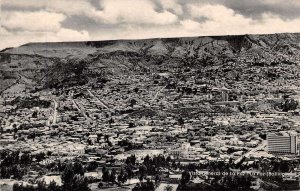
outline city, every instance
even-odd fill
[[[187,47],[187,49],[198,50],[201,55],[158,56],[149,50],[159,43],[145,40],[144,44],[152,43],[146,51],[137,53],[121,50],[125,45],[130,47],[132,43],[140,43],[142,47],[146,46],[139,42],[122,42],[96,48],[89,44],[81,49],[93,49],[97,50],[80,59],[74,54],[71,58],[63,50],[57,51],[55,45],[47,53],[31,54],[19,53],[35,47],[35,44],[7,50],[0,52],[1,71],[0,124],[1,129],[0,144],[0,186],[1,190],[108,190],[154,190],[159,191],[170,190],[242,190],[299,190],[300,162],[298,140],[300,129],[300,110],[299,55],[291,50],[276,50],[276,56],[268,57],[274,50],[268,49],[258,53],[248,50],[236,54],[224,41],[231,43],[251,38],[268,38],[269,35],[248,37],[225,37],[221,39],[210,37],[218,46],[200,46],[209,37],[203,37],[200,45]],[[196,41],[180,39],[184,47],[184,42]],[[60,54],[66,54],[63,58],[57,58]],[[66,48],[72,49],[72,42]],[[220,45],[225,44],[229,50]],[[245,42],[243,46],[251,46]]]

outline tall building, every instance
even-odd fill
[[[222,95],[221,93],[222,97],[222,101],[227,102],[228,101],[228,97],[229,97],[227,92],[226,91],[222,91]]]
[[[283,132],[279,133],[270,133],[267,135],[268,151],[269,153],[286,154],[297,154],[297,144],[298,142],[297,137],[297,133],[295,132]]]
[[[221,89],[222,101],[227,102],[228,101],[230,89],[227,88],[223,86]]]
[[[228,102],[229,100],[229,95],[230,89],[225,88],[227,87],[224,87],[220,88],[213,88],[212,91],[212,96],[217,100],[221,102]]]

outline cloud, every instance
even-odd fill
[[[6,29],[1,26],[0,27],[0,36],[4,37],[3,38],[9,35],[9,33]]]
[[[80,31],[72,29],[62,28],[61,22],[65,20],[66,16],[61,13],[56,13],[50,12],[43,10],[30,12],[28,11],[2,11],[0,14],[1,18],[0,35],[1,40],[0,43],[0,49],[13,46],[18,46],[30,42],[39,42],[56,41],[60,41],[89,40],[90,38],[88,31],[84,30],[80,30]]]
[[[76,31],[69,29],[61,29],[61,30],[57,32],[55,37],[53,41],[71,41],[75,39],[78,41],[89,40],[90,38],[89,33],[86,31]]]
[[[300,19],[290,19],[284,20],[278,15],[271,13],[263,13],[260,19],[254,19],[237,13],[233,10],[229,8],[222,5],[211,5],[190,5],[188,9],[190,14],[192,18],[197,18],[202,17],[206,18],[206,21],[200,24],[196,30],[205,35],[213,35],[236,34],[256,33],[260,34],[265,33],[291,32],[295,32],[300,31]]]
[[[56,9],[65,12],[65,13],[80,9],[80,7],[85,9],[86,8],[93,8],[93,7],[89,2],[88,0],[50,0],[52,1],[46,0],[26,0],[22,1],[18,0],[1,0],[3,10],[4,9],[20,9],[24,10],[33,9],[45,9],[47,8],[52,9]]]
[[[94,13],[99,19],[106,23],[115,24],[120,23],[124,23],[131,24],[129,23],[142,24],[171,24],[177,22],[177,16],[169,11],[164,10],[160,12],[155,11],[155,4],[148,0],[141,0],[137,1],[133,0],[113,0],[115,1],[107,0],[100,0],[100,4],[104,11],[98,11]]]
[[[252,23],[252,27],[247,29],[253,33],[272,33],[295,32],[300,32],[300,18],[283,20],[280,16],[272,14],[273,13],[264,13],[262,16],[262,20],[259,22]]]
[[[129,39],[157,37],[169,37],[192,36],[228,35],[247,34],[260,34],[286,32],[300,32],[300,19],[292,19],[286,20],[277,15],[270,13],[264,13],[259,20],[242,15],[227,7],[216,4],[194,4],[191,6],[186,8],[188,18],[182,20],[178,23],[171,25],[163,25],[154,27],[152,26],[137,26],[133,25],[121,26],[105,31],[100,30],[92,35],[93,39],[97,39],[101,40],[108,39],[122,39],[126,38]],[[197,20],[200,18],[206,18],[200,22]]]
[[[98,11],[95,7],[90,4],[89,1],[85,0],[51,0],[50,2],[49,0],[45,6],[45,9],[56,12],[60,12],[69,16],[76,15],[85,15],[91,17],[97,16],[94,13]]]
[[[300,1],[298,0],[224,0],[203,0],[200,2],[204,2],[207,4],[216,4],[223,5],[229,8],[242,15],[256,19],[261,19],[263,14],[266,13],[271,13],[277,15],[282,18],[285,19],[294,19],[299,17],[300,15]]]
[[[43,7],[44,4],[45,6],[46,1],[40,0],[41,1],[35,0],[20,1],[18,0],[1,0],[1,8],[4,9],[24,9],[35,8],[39,8]]]
[[[14,47],[22,45],[31,42],[50,42],[71,41],[85,41],[91,39],[88,32],[86,31],[79,31],[68,29],[61,28],[59,31],[55,32],[36,32],[38,31],[32,32],[27,31],[19,32],[21,31],[15,32],[9,32],[4,29],[0,27],[0,35],[1,39],[0,46],[0,50],[9,47]]]
[[[222,23],[226,23],[235,24],[234,22],[241,20],[245,21],[246,19],[245,17],[239,14],[236,14],[233,10],[221,5],[189,5],[188,8],[189,12],[193,19],[194,18],[199,18],[203,17],[209,20],[211,20]]]
[[[0,47],[14,46],[29,42],[38,41],[62,41],[95,40],[120,39],[128,39],[162,37],[198,36],[213,35],[253,34],[288,32],[300,32],[300,0],[200,0],[92,0],[28,0],[24,1],[16,0],[1,0],[1,8],[0,16],[1,20],[0,35]]]
[[[56,13],[52,13],[45,11],[39,11],[37,12],[3,12],[1,13],[2,21],[2,26],[10,30],[14,30],[37,31],[57,31],[61,28],[60,23],[61,22],[66,18],[65,15]]]
[[[12,0],[3,0],[3,5],[1,6],[5,8],[16,9],[44,9],[48,11],[62,13],[68,16],[76,15],[88,17],[99,22],[105,23],[116,24],[121,23],[154,24],[168,24],[173,23],[177,21],[177,15],[176,15],[164,9],[162,12],[157,12],[155,9],[155,5],[152,1],[148,0],[99,0],[99,5],[102,10],[100,10],[95,7],[87,0],[53,0],[49,1],[41,0],[28,0],[24,1]],[[173,0],[166,0],[163,4],[164,7],[180,12],[180,6],[176,4]]]
[[[172,11],[173,12],[178,15],[182,15],[184,13],[183,10],[182,6],[175,0],[165,0],[161,1],[159,0],[155,0],[157,1],[153,1],[161,5],[163,9]]]
[[[181,26],[188,31],[194,31],[198,29],[200,29],[198,28],[202,25],[200,23],[189,19],[187,20],[180,21]]]
[[[46,10],[50,12],[51,12],[61,13],[68,16],[77,15],[83,15],[96,16],[92,14],[97,11],[95,7],[87,0],[50,0],[52,1],[44,0],[26,0],[22,1],[18,0],[2,0],[2,9],[4,9],[16,11],[29,11]]]

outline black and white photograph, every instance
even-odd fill
[[[0,191],[270,191],[300,191],[300,81],[300,0],[0,0]]]

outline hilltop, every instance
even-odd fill
[[[162,38],[139,40],[121,40],[99,41],[75,42],[31,43],[23,45],[19,47],[6,49],[0,52],[0,92],[9,91],[35,91],[47,88],[58,88],[97,83],[102,80],[109,80],[112,76],[133,75],[142,73],[148,75],[163,72],[168,72],[172,75],[180,75],[183,79],[188,74],[195,77],[195,81],[203,81],[219,79],[225,85],[233,86],[239,81],[252,81],[257,78],[258,82],[282,79],[286,80],[298,77],[298,66],[300,59],[300,34],[285,34],[249,35],[221,36],[171,38]]]

